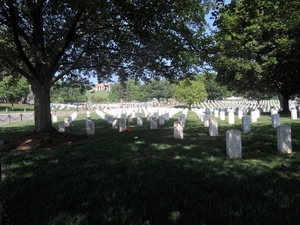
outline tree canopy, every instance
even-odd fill
[[[25,100],[30,91],[29,85],[24,77],[18,78],[10,75],[5,77],[4,77],[2,81],[0,83],[0,98],[7,100],[12,106],[12,109],[15,102],[16,103],[20,101]]]
[[[229,89],[237,91],[239,93],[245,93],[251,91],[268,94],[278,93],[281,103],[282,111],[289,111],[288,101],[291,95],[299,93],[300,85],[300,25],[300,1],[270,0],[258,0],[254,1],[250,0],[232,0],[230,4],[220,7],[219,14],[214,14],[217,18],[215,22],[217,29],[215,33],[215,39],[216,43],[214,53],[213,67],[218,73],[218,81],[226,85]]]
[[[206,72],[208,73],[204,73],[196,75],[195,78],[196,80],[201,81],[205,84],[205,86],[207,94],[207,99],[210,100],[219,100],[224,98],[225,97],[229,97],[231,96],[231,92],[223,85],[220,85],[217,81],[217,75],[216,73],[212,73]]]
[[[204,83],[200,81],[197,81],[188,79],[184,79],[182,80],[176,84],[176,90],[175,88],[174,98],[179,101],[187,103],[189,106],[190,109],[192,107],[190,106],[196,102],[203,102],[207,97],[207,95]]]
[[[126,81],[116,83],[111,86],[111,91],[108,97],[110,101],[115,102],[129,102],[134,100],[137,101],[141,100],[143,93],[141,93],[140,88],[141,85],[140,82],[136,82],[132,79],[129,79]]]
[[[165,79],[159,80],[152,79],[151,81],[143,85],[142,90],[144,93],[144,95],[147,100],[151,100],[154,98],[155,98],[159,101],[161,101],[163,99],[165,99],[167,101],[171,98],[173,97],[175,90],[175,84],[170,83],[170,82]]]
[[[205,21],[204,16],[208,9],[207,4],[210,1],[182,0],[165,1],[157,0],[146,1],[142,0],[91,0],[87,1],[79,0],[57,0],[53,1],[39,0],[0,0],[0,62],[2,70],[11,70],[24,76],[31,85],[35,101],[35,132],[44,132],[56,130],[52,127],[50,108],[50,88],[56,81],[70,82],[74,85],[81,86],[88,85],[88,76],[97,76],[99,82],[109,79],[112,74],[128,78],[139,79],[146,81],[154,77],[164,76],[170,79],[176,79],[190,74],[198,66],[202,66],[208,54],[203,46],[206,42]]]
[[[86,102],[87,100],[87,98],[84,91],[83,93],[78,87],[73,88],[65,87],[58,85],[54,85],[51,90],[50,92],[51,102],[64,103],[79,103]]]

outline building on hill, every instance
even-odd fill
[[[99,91],[106,91],[110,92],[111,90],[111,85],[108,83],[99,83],[101,84],[96,84],[94,88],[91,90],[90,91],[90,92]]]

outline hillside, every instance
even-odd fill
[[[87,99],[88,97],[88,102],[92,102],[92,98],[97,99],[102,98],[100,99],[104,99],[100,102],[104,101],[108,101],[108,96],[110,93],[111,92],[103,91],[97,91],[93,93],[91,93],[87,91],[86,93]]]

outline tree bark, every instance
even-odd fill
[[[281,108],[280,112],[283,113],[290,113],[289,106],[289,101],[290,95],[284,94],[278,94],[279,99],[280,103],[280,108]]]
[[[35,132],[52,132],[57,131],[52,125],[52,120],[50,104],[50,86],[37,81],[34,81],[31,85],[34,97],[34,109],[35,115],[34,113],[35,127]]]

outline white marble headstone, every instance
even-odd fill
[[[226,131],[226,152],[228,157],[231,158],[242,158],[242,146],[241,135],[241,131],[239,130],[230,130]]]
[[[297,110],[295,109],[291,109],[291,119],[293,120],[297,120]]]
[[[68,116],[68,122],[71,124],[73,120],[73,118],[70,114],[70,116]]]
[[[225,112],[224,111],[220,111],[220,120],[225,120]]]
[[[137,126],[143,126],[143,122],[142,117],[137,117]]]
[[[57,122],[57,116],[53,115],[52,118],[52,122]]]
[[[166,113],[165,114],[165,120],[168,121],[169,121],[169,117],[170,117],[168,112]]]
[[[243,116],[242,119],[242,130],[243,132],[247,132],[251,131],[251,123],[250,116]]]
[[[240,110],[238,112],[238,118],[241,119],[243,118],[243,112],[244,111]]]
[[[58,131],[61,132],[65,132],[65,122],[59,122],[58,125]]]
[[[90,120],[86,120],[86,126],[87,134],[90,135],[94,135],[95,133],[95,125],[94,121]]]
[[[65,127],[69,127],[70,125],[68,118],[66,118],[65,117],[64,122]]]
[[[256,111],[251,111],[251,122],[253,123],[257,122],[257,115]]]
[[[119,120],[119,132],[121,132],[127,129],[126,121],[127,120],[122,118],[120,119]]]
[[[183,128],[182,124],[178,121],[175,121],[174,124],[174,138],[179,139],[183,139]]]
[[[209,134],[210,136],[214,136],[218,135],[218,123],[216,119],[215,118],[211,118],[209,121]]]
[[[278,114],[272,114],[272,127],[275,128],[279,126],[280,126],[280,115]]]
[[[219,116],[219,110],[214,110],[214,117],[218,118]]]
[[[283,154],[291,154],[292,152],[292,145],[291,130],[291,126],[287,124],[283,124],[278,126],[277,127],[277,141],[278,153]]]
[[[165,116],[161,115],[159,117],[159,125],[164,125],[165,123],[164,117]]]
[[[228,114],[228,124],[234,124],[235,123],[234,118],[234,114],[231,110]]]
[[[210,116],[209,114],[204,114],[203,121],[204,128],[205,127],[209,127],[210,123],[209,124]]]
[[[114,119],[112,122],[112,129],[118,129],[119,126],[118,119]]]
[[[150,129],[157,129],[157,118],[155,117],[151,117],[150,122]]]
[[[128,115],[128,123],[132,123],[133,121],[132,115],[130,115],[132,114]]]

